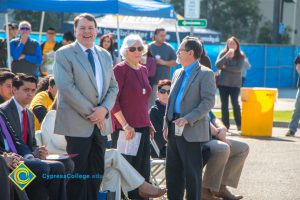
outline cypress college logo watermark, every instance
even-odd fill
[[[36,177],[36,176],[23,162],[11,172],[8,177],[22,190],[24,190]]]

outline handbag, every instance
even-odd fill
[[[112,192],[108,190],[104,191],[99,191],[98,198],[98,200],[115,200],[116,198],[115,199],[116,193],[114,192]]]

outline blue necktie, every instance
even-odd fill
[[[86,51],[88,54],[88,59],[92,67],[92,69],[95,76],[95,64],[93,56],[92,51],[91,49],[87,49]]]

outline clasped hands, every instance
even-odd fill
[[[97,126],[100,130],[104,130],[105,126],[104,128],[105,116],[106,116],[108,112],[107,108],[101,106],[99,107],[95,107],[92,109],[92,113],[91,114],[87,116],[87,119],[91,121],[92,123],[97,125]]]

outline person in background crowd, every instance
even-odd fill
[[[201,153],[202,149],[203,143],[209,141],[210,137],[209,130],[208,112],[214,107],[216,89],[214,75],[212,71],[198,62],[203,50],[201,42],[198,38],[188,36],[181,43],[177,52],[177,59],[179,64],[180,62],[183,67],[175,71],[172,83],[171,90],[167,105],[163,128],[164,137],[168,142],[167,148],[166,175],[167,193],[169,199],[183,199],[184,195],[184,191],[186,188],[186,198],[192,200],[201,200],[201,178],[203,162],[203,157]]]
[[[152,146],[151,150],[151,157],[154,158],[158,157],[163,158],[167,157],[166,156],[166,143],[167,143],[163,136],[163,131],[162,133],[163,127],[164,117],[165,113],[166,105],[168,101],[168,97],[170,92],[171,85],[171,81],[167,79],[163,80],[158,81],[158,86],[157,97],[158,97],[155,102],[155,106],[154,104],[149,111],[150,119],[156,131],[155,136],[154,134],[154,139],[160,151],[160,155],[156,155]]]
[[[0,72],[0,104],[8,100],[13,96],[12,91],[12,81],[15,75],[11,72],[3,71],[4,72]]]
[[[4,68],[7,67],[7,41],[6,37],[5,39],[0,38],[0,68]],[[15,27],[13,23],[8,23],[9,37],[9,41],[17,37],[16,33],[15,35]],[[5,32],[6,30],[6,25],[4,24],[3,28]],[[16,27],[17,30],[19,28],[17,27]]]
[[[299,54],[296,58],[294,62],[296,66],[296,70],[298,74],[298,80],[297,84],[298,90],[296,98],[295,107],[291,120],[289,125],[289,129],[287,133],[286,132],[286,136],[291,136],[293,137],[297,131],[299,121],[300,117],[300,52]]]
[[[118,63],[116,63],[117,59],[117,55],[115,55],[114,46],[114,40],[112,36],[108,34],[106,34],[101,36],[99,42],[99,46],[103,48],[109,52],[111,54],[114,66],[116,64]]]
[[[18,29],[18,24],[16,23],[12,23],[13,31],[14,32],[13,37],[16,38],[18,37],[19,30]]]
[[[73,33],[71,32],[67,32],[63,34],[63,39],[61,43],[61,47],[62,46],[73,43],[75,40],[76,39]]]
[[[246,79],[247,73],[247,72],[251,67],[250,62],[249,64],[249,60],[245,55],[245,61],[243,65],[241,74],[242,76],[242,85],[243,87]]]
[[[156,61],[151,52],[150,47],[151,46],[147,45],[147,53],[144,54],[141,59],[140,63],[145,66],[147,67],[148,71],[148,76],[149,82],[152,88],[153,84],[153,77],[155,76],[156,70]]]
[[[33,75],[37,77],[38,75],[39,77],[39,68],[42,61],[42,55],[41,48],[38,42],[30,38],[29,35],[31,32],[31,25],[30,23],[26,21],[22,21],[19,25],[20,37],[12,40],[10,41],[11,53],[13,60],[11,68],[13,73],[23,73]]]
[[[153,89],[151,97],[149,103],[149,107],[150,107],[155,104],[154,103],[156,98],[157,89],[157,85],[159,80],[168,79],[170,79],[170,68],[173,66],[177,66],[176,58],[176,53],[174,49],[170,44],[166,42],[166,30],[163,28],[156,28],[154,32],[153,40],[154,41],[149,44],[152,55],[155,57],[157,65],[155,77],[154,75],[153,80]]]
[[[217,85],[219,89],[221,101],[222,121],[228,130],[230,126],[229,119],[229,97],[231,98],[231,102],[233,107],[233,111],[234,117],[237,127],[240,132],[241,128],[241,112],[239,102],[238,100],[240,92],[240,89],[242,85],[242,76],[241,74],[245,59],[244,53],[240,49],[239,40],[233,36],[227,40],[225,49],[220,52],[216,61],[216,65],[219,71],[219,74],[217,80]]]
[[[7,47],[6,40],[1,38],[0,39],[0,68],[6,68],[7,66]]]
[[[9,31],[9,40],[11,40],[18,37],[18,25],[15,23],[10,23],[9,21],[8,25]],[[3,30],[6,31],[6,26],[4,23]]]
[[[208,57],[206,52],[204,48],[203,51],[199,60],[200,64],[201,64],[211,69],[212,69],[211,62],[210,58]]]
[[[47,30],[47,35],[46,33],[47,40],[41,44],[42,53],[43,55],[43,60],[40,69],[41,75],[44,76],[54,73],[53,72],[54,56],[54,52],[61,47],[61,43],[56,42],[55,39],[56,35],[56,31],[54,28],[50,27]]]
[[[55,96],[56,96],[57,91],[54,78],[51,76],[47,76],[47,77],[39,82],[38,87],[36,94],[30,104],[29,108],[34,114],[35,126],[35,130],[40,130],[40,127],[43,120],[45,116],[49,110],[49,108],[52,104]]]
[[[143,54],[147,51],[140,36],[131,34],[125,37],[120,51],[124,61],[118,64],[114,68],[114,73],[119,86],[119,92],[117,96],[116,102],[112,110],[113,127],[115,131],[112,135],[113,143],[113,148],[117,147],[117,142],[119,138],[119,135],[122,130],[125,132],[125,136],[128,141],[133,138],[138,131],[141,135],[140,142],[136,156],[124,155],[127,160],[145,179],[148,183],[150,176],[150,134],[153,138],[155,131],[150,121],[150,118],[148,114],[148,103],[152,90],[148,80],[148,72],[146,67],[140,64],[140,60]],[[129,192],[129,198],[139,199],[143,199],[138,193],[136,189],[135,191]]]
[[[238,184],[242,171],[245,161],[249,152],[249,147],[247,143],[234,139],[227,139],[226,136],[227,129],[220,120],[218,120],[212,112],[209,113],[210,119],[210,126],[212,138],[208,143],[204,143],[210,147],[211,156],[208,161],[204,174],[203,179],[202,196],[202,200],[218,200],[221,198],[228,200],[238,200],[244,197],[240,195],[234,195],[228,190],[227,186],[237,188]]]

